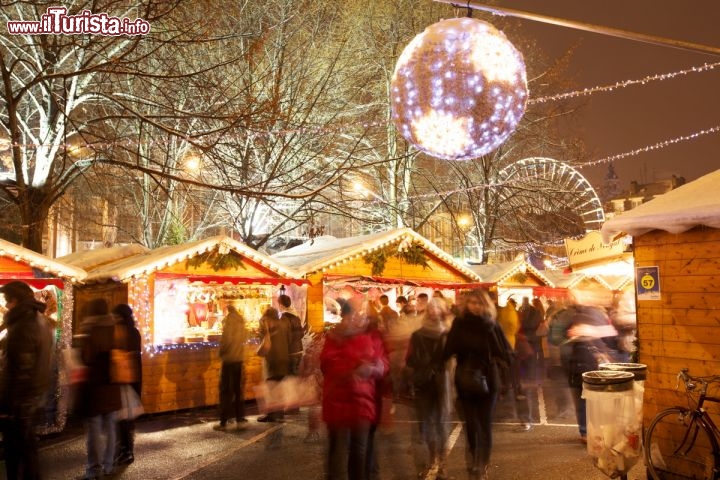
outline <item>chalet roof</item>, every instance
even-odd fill
[[[529,272],[546,285],[550,287],[555,287],[555,283],[542,272],[526,261],[522,259],[509,262],[505,262],[492,264],[474,265],[468,266],[486,282],[499,284],[516,274],[520,272]]]
[[[57,277],[70,279],[72,281],[81,281],[85,278],[87,274],[85,270],[56,259],[55,260],[23,247],[2,239],[0,239],[0,256],[8,257],[14,259],[15,261],[25,263],[32,267]]]
[[[124,281],[134,276],[147,275],[175,264],[189,259],[197,255],[208,252],[216,248],[232,250],[284,278],[302,278],[294,271],[281,264],[264,254],[257,251],[238,241],[223,235],[183,244],[162,247],[103,264],[89,271],[87,281],[109,280]]]
[[[633,276],[623,275],[611,275],[596,274],[588,276],[595,279],[609,290],[622,290],[629,282],[633,280]]]
[[[584,273],[580,272],[565,272],[561,270],[544,270],[544,275],[553,283],[556,288],[565,288],[569,289],[574,287],[586,277]]]
[[[720,228],[720,170],[716,170],[694,181],[688,183],[658,197],[627,212],[614,217],[606,222],[600,230],[604,241],[608,243],[620,233],[625,233],[635,237],[653,230],[662,230],[671,233],[681,233],[700,225],[716,228]]]
[[[368,235],[342,238],[327,236],[318,237],[308,242],[275,254],[271,257],[291,268],[295,269],[302,275],[307,275],[321,270],[325,268],[331,268],[349,260],[363,256],[391,245],[403,242],[416,242],[426,251],[438,258],[463,275],[477,281],[482,281],[477,274],[431,242],[410,228],[401,228]]]
[[[148,252],[149,249],[139,244],[129,244],[124,246],[117,246],[85,250],[69,254],[58,258],[58,260],[73,266],[81,268],[87,271],[98,268],[98,267],[130,257]]]

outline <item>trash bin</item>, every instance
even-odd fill
[[[621,371],[633,373],[634,377],[635,410],[637,415],[638,415],[637,422],[642,424],[644,392],[644,385],[647,374],[647,365],[639,363],[603,363],[599,365],[599,370],[604,370]]]
[[[647,365],[639,363],[602,363],[598,365],[599,370],[604,370],[621,371],[633,373],[635,382],[644,382],[646,378],[647,372]]]
[[[593,459],[595,466],[611,478],[624,477],[640,458],[641,452],[641,412],[638,416],[635,389],[634,373],[611,369],[587,372],[583,374],[583,397],[586,401],[587,431],[587,452]]]

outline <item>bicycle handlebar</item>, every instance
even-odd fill
[[[681,381],[685,384],[685,387],[688,392],[695,391],[697,387],[697,384],[701,384],[700,393],[705,394],[709,385],[713,383],[720,383],[720,376],[716,375],[700,377],[691,376],[687,367],[680,370],[677,376],[677,380],[676,389],[678,389]]]

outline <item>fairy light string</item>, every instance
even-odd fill
[[[617,82],[609,85],[590,87],[579,90],[542,97],[528,99],[528,104],[537,104],[577,97],[588,96],[598,93],[613,91],[622,88],[639,85],[646,85],[652,82],[673,79],[695,73],[700,73],[714,70],[720,66],[720,62],[716,62],[668,73],[656,74],[639,79],[631,79]],[[332,127],[312,127],[285,129],[277,129],[265,131],[248,131],[248,137],[308,134],[324,134],[345,132],[349,126],[360,126],[365,129],[376,127],[385,126],[387,122],[379,121],[336,125]],[[73,152],[83,148],[108,148],[114,146],[128,146],[128,147],[170,144],[170,141],[141,142],[129,140],[122,140],[114,142],[102,142],[81,144],[71,143],[59,144],[59,146]],[[30,149],[50,147],[55,144],[31,143],[13,143],[6,139],[0,139],[0,154],[5,150],[15,147]]]
[[[598,93],[609,92],[622,88],[634,86],[643,86],[653,82],[668,80],[692,74],[713,71],[720,66],[720,62],[714,62],[673,72],[650,75],[640,79],[631,79],[617,82],[609,85],[590,87],[579,90],[536,98],[528,98],[528,104],[538,104],[578,97],[588,96]],[[679,143],[696,139],[703,136],[720,132],[720,125],[690,133],[622,153],[612,155],[572,166],[577,169],[611,162],[668,147]],[[345,130],[348,125],[340,125],[332,128],[324,127],[315,127],[249,132],[250,137],[307,134],[319,134],[338,133]],[[478,190],[497,188],[507,182],[491,182],[465,188],[408,196],[407,201],[426,198],[441,197]],[[83,145],[67,143],[59,146],[71,151],[84,148],[110,147],[114,145],[136,146],[150,142],[135,142],[127,140],[117,142],[107,143],[90,143]],[[0,139],[0,155],[4,151],[8,151],[13,147],[30,149],[50,146],[46,144],[29,144],[13,143],[5,139]],[[385,122],[377,121],[375,122],[365,122],[360,125],[366,129],[373,127],[385,126]],[[363,200],[367,203],[385,203],[382,199]],[[0,175],[9,175],[13,172],[5,172]],[[151,142],[157,144],[163,142]]]
[[[691,68],[669,73],[651,75],[641,79],[635,79],[620,81],[610,85],[591,87],[576,91],[535,98],[528,98],[528,104],[536,104],[572,98],[592,95],[596,93],[607,92],[613,91],[620,88],[624,88],[637,85],[645,85],[652,82],[666,80],[694,73],[698,73],[710,71],[720,66],[720,62],[714,63],[706,63],[701,66]]]

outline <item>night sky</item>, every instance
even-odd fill
[[[589,103],[575,124],[567,127],[567,135],[582,136],[591,154],[590,160],[598,160],[675,138],[720,126],[720,66],[711,71],[691,74],[640,86],[627,87],[607,93],[598,93],[586,98]],[[720,56],[654,45],[528,20],[518,20],[524,35],[536,37],[542,49],[551,57],[556,57],[573,45],[578,45],[571,68],[579,83],[579,89],[612,84],[619,81],[641,79],[651,75],[674,72],[705,64],[720,62]],[[666,0],[497,0],[496,5],[539,14],[720,48],[720,0],[670,1]],[[720,168],[720,131],[660,149],[617,160],[613,163],[624,187],[633,179],[643,183],[669,178],[673,173],[689,181]],[[596,188],[607,171],[607,164],[580,169]]]

